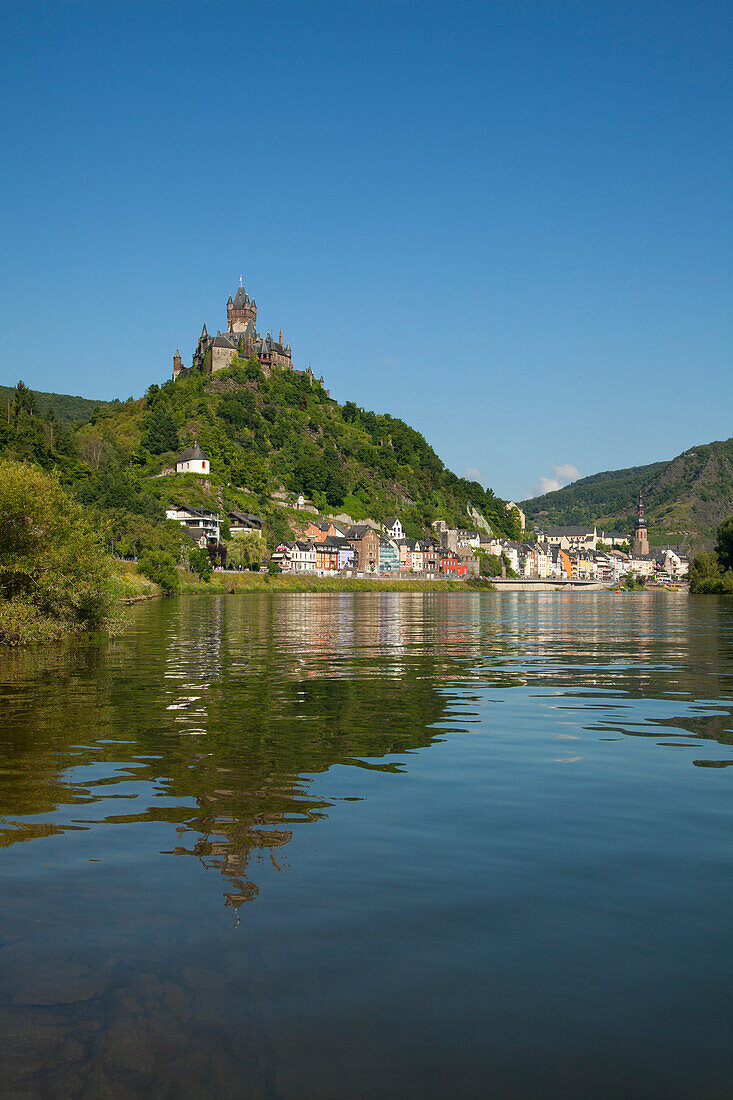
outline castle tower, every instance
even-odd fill
[[[182,370],[183,366],[182,361],[179,349],[177,349],[173,358],[173,379],[175,380]]]
[[[249,321],[256,327],[257,309],[254,299],[250,300],[240,280],[240,285],[233,300],[230,294],[227,304],[227,319],[229,332],[243,332],[246,328]]]
[[[644,556],[649,554],[650,550],[647,527],[643,502],[641,490],[638,503],[636,528],[632,546],[632,552],[633,556]]]

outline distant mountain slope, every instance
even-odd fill
[[[633,531],[638,493],[643,492],[652,544],[669,543],[693,550],[709,548],[714,544],[716,527],[729,515],[733,514],[733,438],[693,447],[670,461],[600,473],[580,480],[557,491],[522,502],[528,523],[539,525],[596,523],[608,530]]]
[[[57,420],[63,424],[88,421],[96,408],[110,408],[118,405],[119,401],[114,402],[96,400],[70,395],[44,392],[33,390],[39,416],[44,417],[52,406]],[[7,418],[8,402],[12,404],[14,388],[0,385],[0,409]]]

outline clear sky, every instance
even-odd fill
[[[333,396],[402,417],[423,432],[449,466],[517,499],[569,477],[672,457],[692,444],[732,436],[731,191],[733,4],[700,0],[488,0],[484,2],[147,2],[3,4],[2,59],[2,382],[102,398],[134,396],[169,376],[176,345],[188,363],[203,321],[211,331],[226,327],[225,302],[241,276],[258,301],[260,328],[284,331],[298,365],[323,374]]]

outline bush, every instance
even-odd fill
[[[164,551],[148,551],[141,558],[138,564],[138,571],[162,588],[165,595],[172,595],[180,590],[180,580],[178,571],[172,555]]]
[[[0,460],[0,589],[2,612],[0,641],[10,642],[44,640],[80,629],[97,629],[112,622],[112,557],[103,549],[101,533],[94,528],[80,506],[65,494],[56,477],[20,462]]]

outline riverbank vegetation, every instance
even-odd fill
[[[219,595],[254,592],[342,592],[365,591],[388,592],[462,592],[469,590],[491,590],[493,586],[484,578],[472,578],[468,581],[446,578],[431,580],[420,580],[364,578],[323,577],[306,574],[302,575],[243,571],[235,573],[215,571],[207,582],[189,570],[179,569],[177,573],[178,584],[175,593]],[[162,587],[144,578],[138,571],[141,564],[116,561],[115,568],[120,580],[120,590],[125,596],[165,594]],[[138,580],[142,581],[149,587],[141,589],[135,587]]]
[[[711,553],[703,552],[697,555],[693,560],[690,567],[690,594],[733,594],[733,516],[729,516],[718,528],[715,548]]]
[[[10,644],[57,639],[82,630],[109,628],[114,621],[115,597],[111,556],[105,551],[100,534],[80,505],[65,493],[56,477],[24,463],[0,459],[0,642]]]

